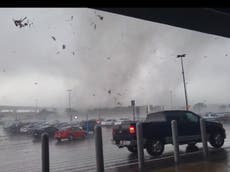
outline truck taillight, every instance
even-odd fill
[[[135,132],[135,127],[134,126],[130,126],[129,129],[130,134],[134,134]]]

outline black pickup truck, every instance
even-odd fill
[[[143,129],[144,147],[151,156],[155,156],[163,154],[164,149],[165,144],[172,144],[172,140],[171,121],[176,119],[178,128],[178,140],[180,145],[185,144],[191,145],[195,145],[196,143],[201,142],[200,125],[200,116],[190,111],[180,110],[175,110],[171,111],[164,111],[153,113],[148,114],[146,119],[143,123]],[[131,121],[133,122],[128,122],[120,125],[116,125],[113,127],[112,138],[112,143],[116,145],[120,148],[125,147],[131,152],[135,153],[137,152],[136,137],[136,121]],[[226,137],[225,130],[222,124],[217,122],[211,121],[206,121],[206,128],[208,140],[211,145],[215,148],[219,148],[223,146]]]

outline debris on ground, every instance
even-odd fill
[[[72,53],[73,57],[75,54],[74,50]]]
[[[94,96],[95,96],[95,94],[91,95]]]
[[[111,90],[108,90],[108,94],[111,94]]]
[[[62,46],[62,49],[65,49],[66,47],[66,45],[64,43]]]
[[[108,57],[107,56],[107,60],[110,60],[112,58]]]
[[[56,54],[60,54],[59,50],[57,53],[56,51]]]

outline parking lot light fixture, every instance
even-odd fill
[[[180,58],[181,60],[182,73],[183,79],[184,88],[185,96],[186,110],[189,110],[188,102],[187,93],[186,85],[185,78],[184,70],[183,63],[183,58],[187,55],[185,54],[180,54],[182,55],[177,55],[177,58]]]

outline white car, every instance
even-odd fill
[[[210,113],[206,113],[204,116],[204,118],[209,119],[216,119],[223,118],[225,116],[224,113],[216,113],[208,112]]]
[[[131,120],[127,118],[120,118],[119,120],[114,123],[114,125],[119,125],[125,122],[129,122]]]
[[[101,125],[104,126],[112,126],[114,124],[115,120],[111,119],[107,119],[107,120],[101,122]]]

